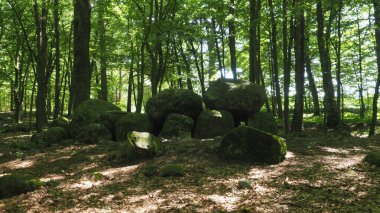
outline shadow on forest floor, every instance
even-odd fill
[[[154,159],[127,165],[113,162],[109,159],[117,149],[116,142],[109,142],[96,145],[72,145],[67,147],[59,146],[36,150],[16,144],[28,143],[30,134],[26,132],[0,133],[0,176],[7,174],[29,174],[47,183],[44,187],[37,191],[7,199],[0,200],[0,211],[36,211],[40,212],[61,211],[77,212],[81,211],[96,212],[105,212],[121,210],[137,212],[157,212],[208,211],[269,212],[357,212],[380,211],[380,170],[361,161],[369,150],[379,150],[379,137],[365,138],[348,131],[329,131],[325,134],[307,129],[304,133],[296,135],[287,135],[288,151],[285,162],[275,165],[252,165],[241,163],[223,161],[214,154],[213,149],[220,139],[210,140],[179,140],[166,143],[166,154]],[[160,166],[168,163],[178,163],[186,166],[186,175],[182,177],[145,177],[141,171],[146,165],[153,164]],[[240,190],[237,186],[240,179],[247,179],[251,181],[254,190]]]

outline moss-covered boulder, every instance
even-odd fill
[[[160,153],[162,150],[162,143],[161,139],[147,132],[141,132],[131,131],[133,132],[129,132],[127,136],[127,140],[123,142],[123,155],[127,161],[134,161],[143,158],[153,157]]]
[[[264,105],[266,96],[265,89],[259,85],[254,84],[247,81],[239,80],[234,80],[220,79],[210,83],[209,88],[208,88],[204,97],[204,100],[206,104],[210,109],[230,111],[233,115],[236,123],[241,121],[245,121],[250,114],[259,112],[262,106]]]
[[[194,132],[194,137],[200,139],[204,139],[213,138],[217,136],[222,136],[224,135],[235,127],[233,117],[231,113],[227,111],[219,110],[206,110],[201,113],[198,118],[196,122],[196,126]]]
[[[68,128],[70,124],[70,120],[67,118],[62,116],[60,117],[59,117],[55,119],[51,122],[50,127],[61,127],[67,129],[68,129]]]
[[[91,99],[86,101],[81,104],[76,108],[71,121],[69,129],[70,136],[73,138],[77,137],[83,130],[85,127],[92,123],[97,122],[98,122],[101,115],[108,111],[119,110],[120,110],[120,108],[112,104],[102,100],[97,100]]]
[[[376,151],[368,153],[364,159],[364,161],[370,164],[375,166],[380,167],[380,151]]]
[[[147,113],[152,120],[157,121],[161,121],[163,122],[166,117],[171,113],[176,113],[185,115],[194,119],[195,120],[199,114],[203,109],[203,104],[202,99],[200,96],[189,90],[173,89],[168,89],[156,95],[149,99],[146,105],[146,109]]]
[[[249,162],[253,163],[255,162],[260,163],[275,164],[280,162],[284,160],[287,150],[287,145],[285,139],[259,130],[252,127],[244,126],[239,126],[227,134],[223,139],[221,143],[218,151],[220,156],[224,159],[240,160]]]
[[[193,131],[194,122],[192,118],[184,115],[174,113],[170,113],[165,120],[162,130],[160,134],[160,137],[166,138],[181,137],[191,137],[192,129]]]
[[[119,119],[117,121],[115,124],[115,137],[116,141],[122,141],[127,139],[128,137],[128,133],[132,132],[132,131],[153,133],[154,126],[153,123],[146,114],[131,113],[127,113]]]
[[[260,113],[256,113],[249,116],[247,121],[247,125],[272,134],[278,135],[279,130],[275,119],[271,113],[263,112],[258,112]]]
[[[41,187],[43,184],[42,182],[36,179],[34,179],[28,176],[16,175],[6,175],[1,177],[0,178],[0,199],[8,198],[14,196],[33,191]]]
[[[122,117],[127,114],[129,113],[117,110],[111,110],[113,111],[108,111],[102,114],[99,118],[99,122],[105,125],[109,130],[113,136],[113,139],[116,139],[115,134],[115,126],[117,121]]]
[[[67,132],[66,129],[65,129],[61,127],[52,127],[42,132],[33,134],[31,138],[31,142],[42,145],[47,145],[55,144],[68,139],[69,137]]]
[[[112,135],[111,133],[105,125],[101,123],[92,123],[83,129],[83,131],[77,136],[76,140],[83,143],[90,144],[94,144],[98,143],[102,141],[108,141],[112,140]]]

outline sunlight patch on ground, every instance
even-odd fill
[[[40,178],[40,181],[45,182],[53,181],[62,180],[65,178],[63,175],[53,174],[48,174],[48,175],[42,178]]]
[[[79,189],[86,190],[92,188],[92,187],[101,185],[102,181],[96,181],[86,180],[82,180],[78,183],[76,183],[69,185],[69,188],[74,189]]]
[[[28,168],[34,165],[35,163],[35,161],[33,160],[23,160],[25,161],[18,159],[17,160],[11,161],[6,163],[1,166],[2,167],[4,167],[12,170]]]
[[[23,135],[19,135],[15,136],[13,135],[6,137],[2,138],[5,140],[10,140],[19,139],[23,139],[27,138],[29,139],[31,135],[29,134],[21,134]]]
[[[235,196],[221,195],[214,194],[209,196],[208,195],[208,200],[209,199],[219,205],[223,207],[225,210],[230,211],[237,207],[237,203],[239,202],[240,198]]]
[[[49,161],[50,163],[55,162],[61,160],[67,160],[71,158],[73,156],[69,155],[68,156],[64,156],[56,158],[54,158]]]
[[[332,153],[341,154],[349,154],[349,151],[348,151],[344,149],[339,148],[325,147],[318,146],[318,148],[319,148],[324,151]]]
[[[332,155],[330,156],[326,156],[322,157],[321,161],[328,165],[330,167],[334,169],[343,169],[352,167],[358,164],[363,160],[364,156],[365,155],[350,155],[350,157],[348,158],[343,158]]]
[[[117,175],[123,173],[123,175],[127,175],[135,171],[139,168],[140,165],[132,165],[134,166],[130,166],[115,168],[111,168],[104,171],[98,172],[104,175],[106,177],[110,179],[116,178],[114,177],[120,175]]]

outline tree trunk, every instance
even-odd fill
[[[375,16],[375,28],[376,46],[377,64],[377,68],[378,72],[374,96],[373,99],[373,104],[372,119],[370,128],[369,135],[372,136],[375,134],[375,128],[377,121],[377,108],[378,110],[377,104],[379,96],[380,76],[380,2],[377,0],[372,0],[373,6],[374,4]]]
[[[108,94],[107,75],[107,54],[106,33],[106,27],[104,17],[104,15],[107,9],[107,4],[106,0],[102,0],[98,1],[99,6],[98,9],[98,15],[99,23],[98,21],[99,39],[100,63],[100,76],[101,86],[100,95],[100,99],[103,100],[107,101]]]
[[[131,44],[131,61],[129,74],[128,81],[128,89],[127,106],[127,112],[131,112],[132,110],[132,92],[134,80],[133,77],[134,58],[134,46],[132,41]]]
[[[358,86],[360,102],[360,118],[364,118],[365,112],[365,107],[363,91],[363,67],[362,63],[363,61],[362,46],[362,42],[360,24],[359,16],[359,12],[358,10],[357,17],[357,31],[358,43],[359,65],[359,82]]]
[[[42,1],[41,10],[41,14],[40,16],[37,1],[37,0],[34,1],[35,13],[35,17],[37,37],[37,48],[38,52],[37,57],[37,81],[38,87],[37,87],[36,110],[36,127],[38,132],[42,131],[43,127],[47,124],[46,105],[46,97],[47,93],[46,86],[46,77],[47,55],[47,46],[48,42],[47,33],[47,9],[46,0]]]
[[[73,94],[73,104],[74,110],[83,102],[90,98],[91,76],[91,72],[89,52],[89,46],[91,27],[90,17],[91,15],[91,8],[89,0],[75,0],[74,3],[74,61],[73,80],[72,84]]]
[[[323,86],[325,94],[324,100],[324,104],[326,115],[326,125],[329,127],[336,127],[339,123],[339,116],[335,99],[334,94],[334,88],[332,79],[331,68],[331,63],[329,47],[330,39],[330,25],[326,27],[327,32],[325,33],[324,17],[324,13],[322,4],[322,0],[317,0],[317,21],[318,23],[317,36],[319,52],[321,65],[322,70]],[[332,14],[330,14],[330,22],[332,19]]]
[[[257,50],[257,43],[259,42],[259,38],[257,37],[257,33],[259,26],[259,22],[258,18],[260,14],[260,12],[261,0],[255,1],[257,0],[251,0],[249,1],[250,7],[250,24],[249,35],[250,33],[249,40],[249,77],[251,82],[254,83],[259,84],[260,82],[259,71],[258,67],[260,66],[258,63],[258,58],[257,60],[259,50]]]
[[[272,29],[271,33],[272,39],[272,49],[273,67],[274,79],[276,95],[276,101],[278,113],[277,113],[279,118],[281,119],[283,118],[282,101],[280,85],[279,78],[279,69],[278,60],[277,39],[277,29],[276,22],[274,14],[274,9],[273,2],[272,0],[268,0],[270,11]]]
[[[336,70],[337,90],[337,110],[339,115],[339,119],[342,123],[344,119],[343,101],[342,99],[344,98],[342,92],[343,94],[341,75],[341,53],[342,39],[341,24],[342,16],[343,0],[339,0],[338,19],[338,42],[336,50],[337,60]]]
[[[295,105],[292,123],[292,131],[302,131],[303,116],[304,104],[304,83],[305,61],[305,22],[303,6],[303,0],[296,0],[296,8],[301,8],[296,12],[295,37],[295,76],[296,90]]]
[[[237,70],[236,51],[236,39],[235,20],[236,12],[235,8],[235,4],[234,0],[230,0],[229,10],[229,14],[233,17],[228,21],[229,34],[228,41],[230,53],[231,65],[231,70],[233,75],[233,79],[237,80]]]
[[[60,32],[59,21],[60,23],[59,14],[59,0],[54,0],[54,19],[55,39],[55,89],[54,108],[53,119],[57,118],[60,112],[60,105],[61,83],[60,56]]]

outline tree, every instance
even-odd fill
[[[230,51],[231,63],[231,68],[233,75],[233,77],[236,81],[237,77],[237,70],[236,51],[236,38],[235,21],[235,17],[236,13],[235,4],[234,0],[230,0],[229,11],[230,17],[228,23],[229,34],[228,41]]]
[[[107,101],[108,94],[107,73],[107,53],[106,32],[106,27],[105,20],[104,16],[107,9],[107,4],[108,4],[107,0],[99,0],[98,3],[98,20],[99,40],[100,70],[101,82],[100,99]]]
[[[373,103],[372,120],[369,133],[370,136],[373,136],[375,132],[375,128],[377,120],[377,111],[378,107],[377,106],[379,94],[380,80],[380,3],[376,0],[372,0],[372,1],[374,8],[375,14],[374,12],[375,18],[375,29],[376,45],[377,65],[377,78],[376,82],[375,91],[373,99]]]
[[[90,40],[91,24],[90,20],[91,16],[91,9],[89,0],[75,0],[74,3],[74,61],[73,80],[72,84],[73,102],[74,110],[83,102],[90,98],[91,76],[91,70],[89,52],[89,44]]]
[[[54,109],[54,113],[53,118],[57,118],[60,112],[60,102],[61,86],[61,82],[60,55],[60,28],[59,24],[60,20],[59,15],[59,0],[54,0],[54,20],[55,40],[55,90],[55,94]]]
[[[327,12],[323,10],[322,0],[317,0],[317,21],[318,25],[317,34],[318,44],[321,66],[322,70],[323,86],[325,94],[324,101],[325,112],[326,120],[326,125],[330,127],[334,127],[338,125],[339,121],[339,116],[335,99],[334,92],[334,87],[332,79],[331,69],[330,46],[331,25],[334,18],[335,11],[331,8],[330,14],[329,21],[327,26],[324,25],[325,21],[325,15],[323,15]]]
[[[292,123],[292,131],[302,131],[303,116],[304,104],[304,84],[305,62],[305,21],[303,5],[304,5],[303,0],[296,0],[295,3],[296,10],[295,27],[295,48],[294,46],[295,52],[295,75],[296,89],[295,106]]]

